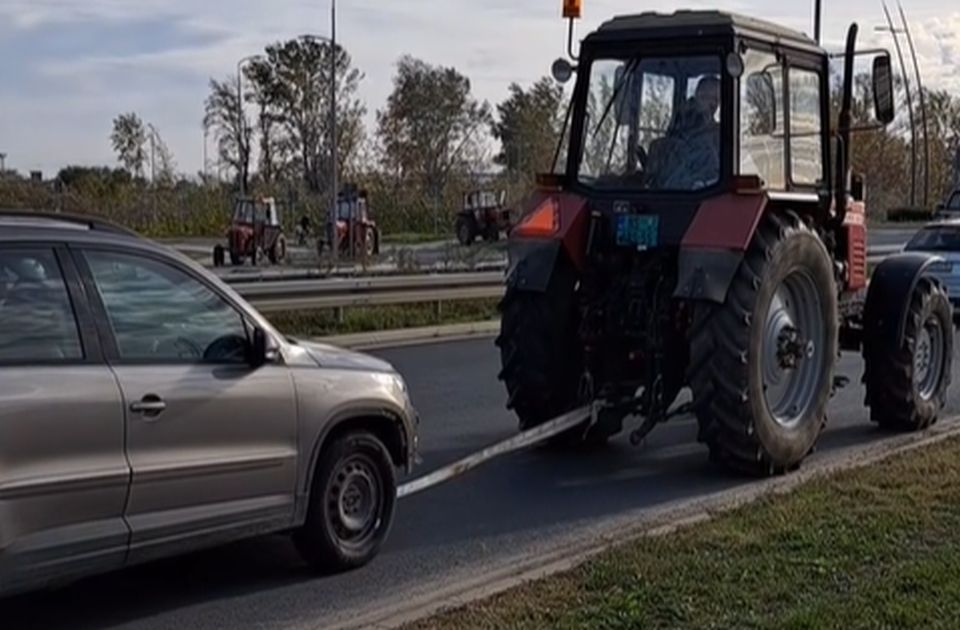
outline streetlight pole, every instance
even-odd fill
[[[237,122],[238,160],[240,169],[239,176],[240,192],[241,196],[246,195],[246,180],[248,172],[249,160],[249,151],[245,149],[246,141],[246,125],[244,124],[243,107],[242,80],[242,65],[248,61],[261,58],[261,55],[250,55],[240,59],[237,63]]]
[[[336,32],[336,0],[331,0],[331,94],[330,119],[331,139],[331,185],[333,204],[331,210],[331,223],[334,227],[333,262],[337,261],[339,247],[337,242],[335,224],[337,207],[339,198],[338,189],[338,145],[337,122],[337,105],[336,101],[337,91],[336,59],[337,55]],[[353,235],[354,223],[351,216],[349,239],[352,253],[354,241]]]
[[[5,162],[7,155],[6,153],[0,153],[0,177],[4,174],[6,170],[5,166]]]

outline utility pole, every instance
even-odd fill
[[[245,62],[261,58],[261,55],[251,55],[241,58],[237,63],[237,133],[238,135],[237,142],[239,169],[238,177],[239,181],[240,195],[242,196],[246,195],[246,181],[249,171],[249,152],[245,121],[243,113],[242,72],[242,67]]]
[[[901,68],[906,94],[911,132],[911,200],[910,205],[912,209],[917,206],[917,132],[911,84],[900,41],[901,30],[896,27],[886,2],[884,0],[883,7],[888,24],[888,28],[878,27],[878,31],[889,31],[893,37]]]
[[[6,170],[5,166],[5,162],[7,155],[6,153],[0,153],[0,177],[4,174]]]
[[[336,64],[337,54],[336,31],[336,0],[331,0],[331,65],[330,69],[331,81],[330,93],[331,103],[330,109],[331,175],[331,184],[332,204],[330,216],[330,223],[332,238],[332,253],[334,264],[337,260],[339,246],[336,227],[338,196],[338,144],[337,121],[337,81]],[[353,220],[350,220],[350,236],[351,249],[353,246]]]

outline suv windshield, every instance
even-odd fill
[[[594,60],[590,68],[589,89],[586,105],[582,154],[579,169],[579,181],[592,187],[618,189],[626,188],[654,191],[698,191],[717,184],[720,177],[721,64],[719,56],[680,56],[670,57],[601,58]]]
[[[960,226],[937,226],[921,229],[907,245],[905,250],[912,251],[947,251],[960,252]]]

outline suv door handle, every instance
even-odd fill
[[[130,410],[135,413],[139,413],[147,417],[155,417],[161,414],[166,408],[166,403],[158,396],[150,394],[143,397],[140,402],[135,402],[130,405]]]

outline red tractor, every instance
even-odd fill
[[[266,258],[273,264],[279,264],[286,260],[287,246],[276,202],[271,198],[238,197],[234,202],[231,223],[226,232],[227,246],[216,245],[213,252],[214,267],[225,266],[227,254],[232,265],[239,265],[248,258],[255,266]]]
[[[463,209],[457,214],[456,231],[458,240],[461,245],[468,246],[474,243],[478,236],[489,242],[498,241],[502,232],[508,232],[511,226],[511,213],[505,204],[506,192],[480,191],[472,191],[464,195]]]
[[[498,343],[509,404],[526,430],[588,403],[597,411],[592,421],[563,440],[602,441],[619,432],[628,416],[643,419],[631,437],[637,444],[656,426],[680,414],[694,413],[712,461],[747,474],[778,474],[797,468],[815,446],[826,423],[826,403],[847,380],[834,373],[841,350],[863,352],[866,401],[872,420],[885,430],[916,431],[932,425],[943,408],[951,376],[953,335],[952,308],[942,285],[928,272],[936,258],[902,253],[884,260],[868,280],[864,178],[850,171],[855,56],[870,56],[876,121],[887,125],[895,118],[891,61],[886,51],[857,52],[857,24],[850,27],[845,55],[840,112],[832,119],[830,56],[814,38],[761,20],[716,11],[618,16],[584,39],[576,68],[564,59],[553,65],[558,81],[577,76],[563,145],[569,148],[553,174],[542,176],[523,219],[511,232],[509,270]],[[676,404],[687,387],[693,392],[687,404]]]
[[[348,185],[338,194],[336,226],[336,240],[339,245],[338,255],[345,258],[362,256],[368,258],[379,254],[382,235],[377,223],[371,218],[366,191],[352,185]],[[330,227],[328,224],[326,241],[317,241],[320,253],[331,243]]]

